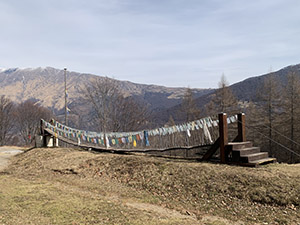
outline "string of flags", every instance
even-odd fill
[[[211,143],[213,142],[209,129],[209,128],[216,127],[220,124],[218,120],[214,120],[210,117],[206,117],[201,119],[182,124],[172,126],[134,132],[110,132],[106,133],[102,132],[94,132],[75,129],[62,124],[54,120],[50,123],[43,120],[43,125],[54,132],[56,137],[61,136],[66,138],[70,138],[77,139],[78,145],[80,145],[81,141],[102,145],[106,146],[108,148],[114,145],[125,144],[132,144],[135,148],[139,142],[143,142],[146,146],[150,146],[149,137],[158,135],[163,136],[172,134],[180,132],[186,132],[187,137],[191,137],[191,131],[198,130],[202,130],[205,138]],[[229,124],[237,121],[237,115],[232,116],[227,118],[228,125]]]

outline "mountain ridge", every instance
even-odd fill
[[[13,101],[16,102],[20,102],[29,99],[34,99],[44,106],[52,109],[61,110],[64,106],[64,70],[57,69],[52,67],[39,68],[18,68],[0,69],[0,95],[5,95]],[[180,88],[168,87],[157,85],[140,84],[127,81],[122,81],[114,79],[119,86],[124,96],[133,96],[143,99],[152,109],[156,108],[155,104],[157,98],[161,100],[157,108],[168,107],[179,104],[187,88]],[[67,71],[67,86],[70,104],[78,100],[81,91],[86,82],[90,82],[94,79],[100,79],[104,77],[86,73],[79,73],[71,71]],[[200,96],[214,90],[212,89],[198,89],[192,89],[196,96]]]
[[[266,77],[270,76],[275,78],[284,85],[287,84],[287,74],[294,73],[300,77],[300,64],[296,64],[294,65],[290,65],[283,68],[277,71],[272,72],[247,78],[239,82],[229,85],[233,93],[239,101],[243,102],[246,101],[246,102],[250,101],[257,102],[257,92],[262,86]],[[167,121],[171,115],[176,121],[181,121],[181,119],[177,117],[176,113],[180,108],[182,104],[179,104],[166,109],[158,113],[162,116],[160,118],[160,123],[164,123],[161,121]],[[195,103],[199,108],[204,109],[205,106],[211,99],[213,97],[214,91],[195,98]],[[154,117],[158,117],[157,113]]]
[[[52,67],[27,68],[23,69],[18,68],[0,69],[0,95],[5,95],[13,101],[18,103],[29,99],[33,99],[42,105],[51,109],[58,114],[62,114],[64,106],[64,70],[57,69]],[[131,96],[148,106],[149,110],[154,113],[157,123],[162,124],[166,123],[171,114],[176,121],[174,116],[181,106],[182,100],[187,88],[181,87],[168,87],[150,84],[139,84],[128,81],[114,80],[119,86],[124,96]],[[241,101],[256,101],[258,88],[263,84],[265,77],[270,76],[276,77],[282,84],[287,83],[287,75],[293,71],[300,76],[300,64],[296,64],[285,67],[277,71],[251,77],[231,85],[230,86],[235,96]],[[86,82],[91,82],[95,79],[100,79],[104,77],[86,73],[80,73],[71,71],[67,71],[67,87],[69,96],[68,103],[71,108],[76,108],[81,95],[82,88]],[[212,97],[215,90],[211,88],[205,89],[201,89],[193,88],[192,91],[194,95],[196,103],[199,108],[204,108],[205,104],[209,102]]]

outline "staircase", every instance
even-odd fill
[[[237,121],[238,135],[234,138],[233,142],[228,142],[228,121],[226,113],[221,113],[218,115],[219,121],[219,137],[214,143],[206,152],[202,159],[203,160],[207,160],[211,159],[218,149],[220,149],[220,162],[223,163],[233,164],[242,166],[246,166],[257,167],[260,165],[265,164],[272,163],[276,162],[276,158],[269,157],[267,152],[261,152],[259,147],[253,147],[252,142],[246,141],[246,135],[245,114],[240,112],[237,116]]]
[[[249,166],[256,167],[263,164],[272,163],[276,162],[276,158],[271,158],[269,157],[267,152],[260,152],[260,148],[258,147],[253,147],[253,146],[252,142],[246,141],[248,142],[234,142],[228,143],[225,147],[227,153],[230,154],[231,152],[231,162],[232,164],[236,164],[244,166]]]

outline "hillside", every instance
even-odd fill
[[[48,68],[25,69],[14,69],[0,70],[0,95],[5,95],[17,103],[28,99],[33,99],[37,101],[42,105],[51,109],[57,114],[63,114],[64,100],[64,71],[55,68],[47,67]],[[181,122],[177,112],[181,106],[182,100],[187,88],[171,88],[162,86],[152,85],[138,84],[127,81],[123,81],[115,80],[119,85],[124,96],[132,96],[139,101],[146,105],[152,113],[155,123],[159,125],[165,124],[169,119],[171,114],[176,121]],[[230,86],[233,92],[240,101],[256,101],[257,90],[263,83],[265,76],[271,76],[275,77],[284,84],[287,82],[287,75],[291,72],[295,72],[300,75],[300,64],[289,66],[275,72],[249,78]],[[81,89],[87,82],[91,82],[95,79],[101,79],[101,76],[72,72],[68,72],[67,79],[67,86],[69,97],[69,108],[71,108],[71,114],[79,114],[84,122],[91,118],[83,118],[82,112],[87,112],[87,105],[82,103],[81,98]],[[204,109],[205,104],[209,102],[215,89],[192,89],[197,104],[200,109]]]
[[[239,100],[246,101],[253,100],[251,101],[256,101],[257,97],[257,92],[258,88],[260,88],[264,81],[265,77],[273,77],[277,80],[284,85],[287,84],[287,78],[288,74],[292,73],[296,73],[299,77],[300,75],[300,64],[295,65],[289,66],[277,71],[262,75],[249,78],[245,80],[231,85],[232,90],[235,95]]]
[[[159,158],[142,155],[117,155],[56,148],[54,149],[34,149],[14,157],[10,166],[0,173],[0,223],[7,224],[221,224],[281,224],[298,225],[300,221],[300,165],[275,164],[258,168],[246,168],[217,164]]]
[[[54,68],[49,67],[45,68],[25,69],[16,68],[12,69],[0,70],[0,95],[5,95],[15,102],[20,102],[29,99],[33,99],[37,101],[42,105],[57,111],[63,109],[64,105],[64,71]],[[180,103],[185,92],[186,88],[171,88],[162,86],[138,84],[127,81],[123,81],[115,80],[119,85],[124,96],[133,96],[141,100],[150,107],[151,110],[161,109],[171,107]],[[101,78],[101,76],[72,72],[67,71],[67,84],[69,105],[77,104],[81,97],[81,92],[82,88],[87,82],[91,82],[95,79]],[[193,89],[194,93],[198,97],[211,91],[210,89]]]
[[[300,76],[300,64],[289,66],[277,71],[266,74],[261,75],[252,77],[231,85],[230,86],[234,95],[236,96],[239,101],[252,101],[257,102],[257,94],[258,90],[263,84],[265,77],[270,76],[275,78],[284,85],[287,83],[287,75],[293,72]],[[197,105],[200,109],[204,109],[204,106],[209,102],[212,97],[214,90],[199,97],[195,96],[196,100],[195,100]],[[176,118],[176,114],[174,112],[178,111],[182,104],[179,104],[164,110],[164,111],[159,113],[163,116],[162,121],[167,121],[170,115],[171,115],[178,120],[181,118]]]

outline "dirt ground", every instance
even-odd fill
[[[142,154],[128,155],[121,155],[91,152],[69,149],[57,148],[53,149],[34,149],[13,157],[10,164],[0,173],[0,224],[209,224],[213,225],[236,224],[300,224],[300,165],[275,164],[264,166],[260,168],[248,168],[200,162],[151,157]]]
[[[23,152],[24,149],[19,147],[9,146],[3,146],[5,147],[0,147],[0,170],[4,169],[9,163],[9,159],[15,155],[16,155]]]

